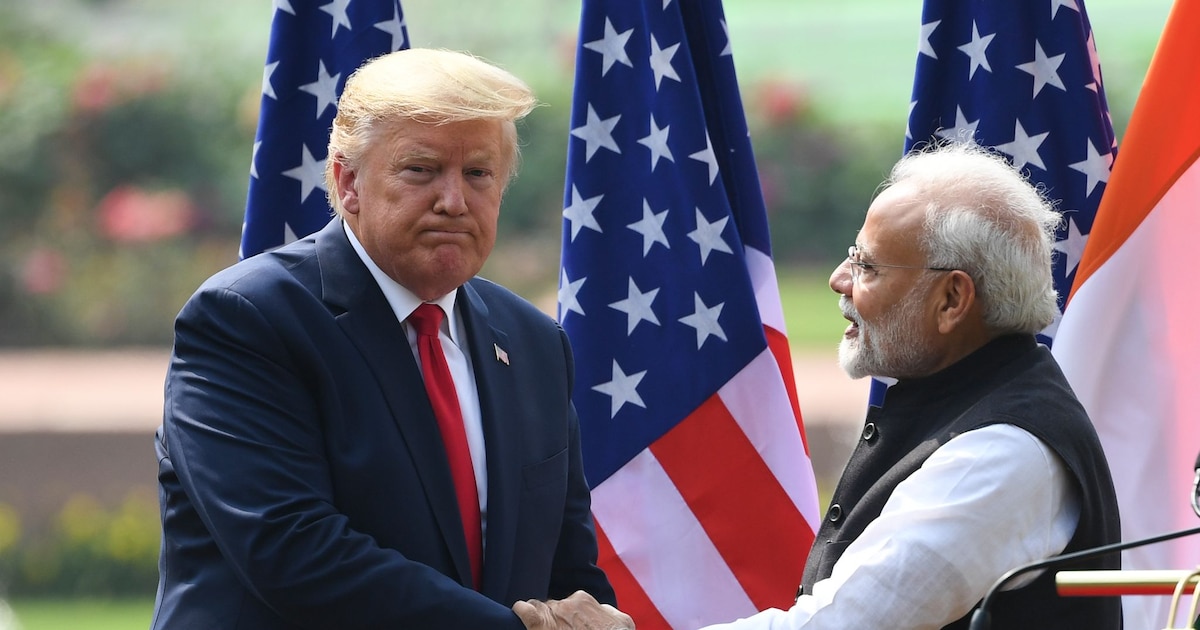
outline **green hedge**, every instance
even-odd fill
[[[160,526],[156,498],[142,493],[132,493],[117,507],[106,508],[93,498],[85,495],[77,495],[66,502],[48,527],[34,529],[22,526],[21,518],[11,506],[0,504],[0,586],[12,597],[110,597],[153,596],[157,582],[157,563],[160,541]]]

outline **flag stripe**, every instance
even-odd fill
[[[711,517],[699,519],[710,540],[732,570],[757,609],[789,606],[795,595],[779,589],[779,583],[799,585],[797,568],[802,566],[812,541],[808,523],[790,503],[772,470],[768,468],[719,397],[714,396],[692,414],[688,422],[682,423],[656,443],[651,449],[693,512]],[[770,548],[757,544],[763,539],[777,541]],[[724,512],[740,515],[738,519],[726,518]],[[719,460],[724,466],[712,466]]]
[[[653,601],[671,628],[693,628],[716,619],[730,619],[755,612],[754,605],[709,538],[671,479],[651,452],[647,450],[637,456],[593,492],[593,510],[597,523],[604,528],[614,549],[643,590]],[[655,628],[647,619],[634,618],[640,629]],[[680,598],[676,594],[681,592],[701,594],[696,597]]]
[[[599,563],[603,566],[610,583],[621,595],[617,603],[621,610],[635,619],[640,628],[664,628],[669,627],[665,619],[615,551],[603,528],[598,525],[596,527],[599,550]]]
[[[811,545],[811,532],[816,530],[820,520],[812,468],[801,435],[789,422],[763,423],[754,421],[763,416],[781,418],[792,417],[791,401],[779,387],[771,386],[782,382],[781,371],[773,353],[765,351],[719,390],[721,400],[773,476],[771,486],[780,485],[792,507],[803,516],[807,524],[799,530],[786,534],[791,537],[807,537]],[[780,504],[781,509],[784,497],[779,497]]]

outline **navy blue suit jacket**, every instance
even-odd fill
[[[270,253],[255,256],[213,276],[190,299],[177,318],[175,346],[166,381],[164,420],[157,442],[163,537],[154,629],[293,628],[524,628],[509,608],[516,600],[562,598],[581,588],[604,602],[615,603],[611,588],[596,564],[597,547],[581,460],[578,421],[570,401],[574,365],[567,337],[558,325],[520,297],[486,280],[474,279],[460,289],[457,302],[465,324],[480,399],[488,475],[488,511],[481,593],[471,589],[469,563],[447,460],[419,370],[400,323],[365,266],[353,250],[338,219],[315,235]],[[498,359],[496,347],[507,352],[507,362]]]

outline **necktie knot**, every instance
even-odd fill
[[[437,337],[444,314],[441,308],[435,304],[427,303],[422,303],[408,318],[409,322],[412,324],[418,335],[423,335]]]

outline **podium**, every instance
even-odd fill
[[[1200,600],[1200,567],[1193,570],[1130,570],[1108,571],[1060,571],[1056,573],[1056,588],[1060,596],[1109,596],[1132,595],[1171,595],[1172,599],[1166,630],[1189,630],[1193,628],[1191,621],[1197,619],[1198,604]],[[1180,598],[1190,589],[1192,599],[1184,624],[1188,625],[1175,627]]]

